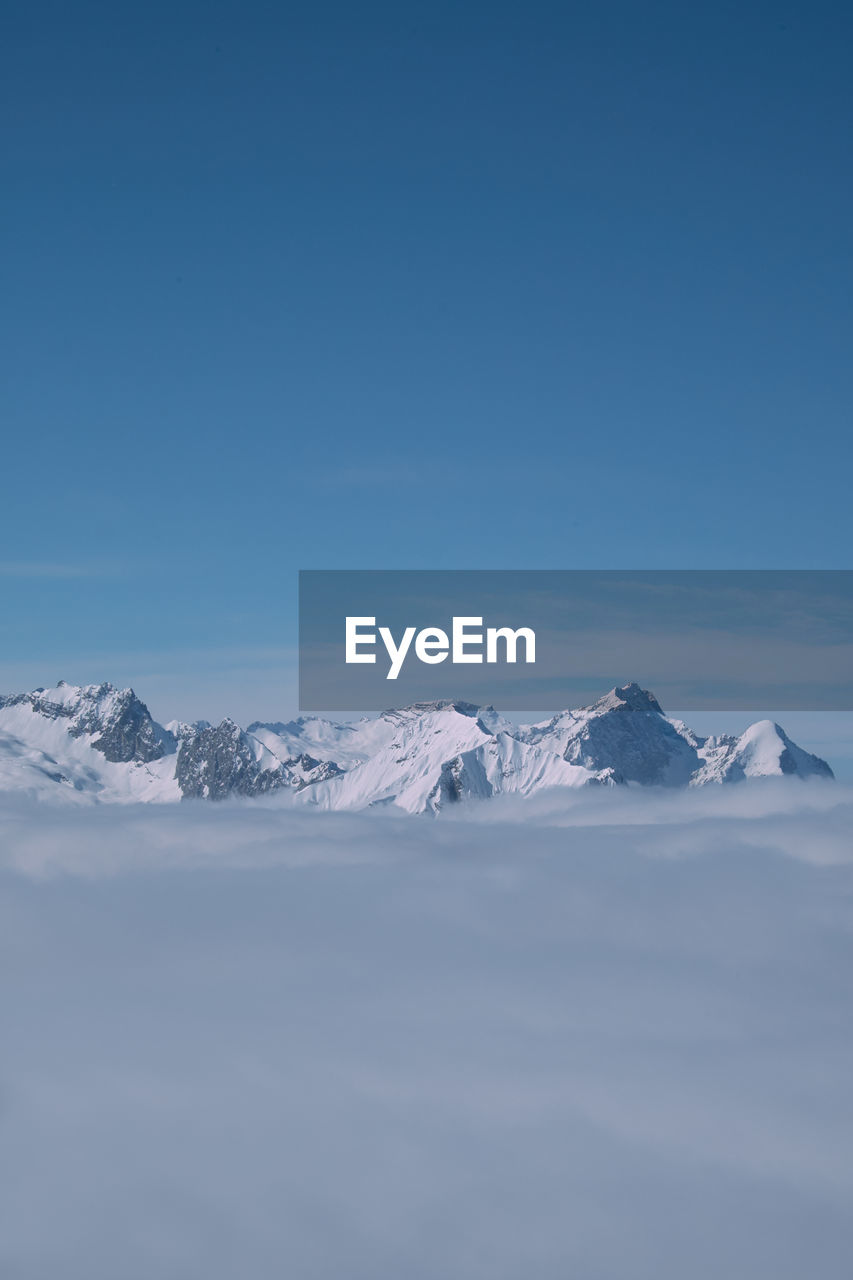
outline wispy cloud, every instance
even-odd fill
[[[437,466],[428,462],[416,464],[412,462],[402,461],[365,464],[354,462],[336,465],[331,463],[312,470],[303,468],[301,475],[303,481],[318,489],[362,492],[367,491],[382,491],[398,488],[404,491],[410,486],[415,486],[434,476],[438,478],[440,473]],[[442,474],[442,483],[447,478]]]
[[[281,866],[402,862],[441,854],[497,864],[508,858],[518,869],[517,850],[525,848],[525,832],[533,833],[539,853],[562,856],[567,841],[608,855],[627,848],[644,857],[709,856],[726,849],[769,849],[809,865],[852,865],[853,787],[844,784],[772,778],[735,786],[712,786],[674,791],[632,788],[550,789],[531,797],[501,796],[448,809],[433,821],[421,821],[388,809],[328,814],[294,804],[289,793],[216,804],[97,806],[68,810],[63,803],[39,806],[10,794],[0,797],[0,868],[35,876],[78,874],[86,877],[146,870],[246,869]]]
[[[25,579],[63,579],[92,578],[112,576],[119,571],[118,566],[105,562],[20,561],[12,560],[0,560],[0,577],[7,577]]]

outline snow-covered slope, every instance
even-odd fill
[[[157,724],[134,692],[107,684],[79,687],[60,682],[57,687],[0,698],[0,791],[23,791],[43,798],[84,802],[176,801],[183,798],[253,797],[275,791],[323,809],[349,809],[391,804],[410,813],[435,812],[456,801],[513,792],[526,796],[543,788],[633,784],[671,787],[733,782],[760,776],[833,776],[828,764],[798,747],[771,721],[760,721],[738,737],[699,737],[681,722],[667,718],[652,694],[632,684],[613,690],[585,709],[561,712],[540,724],[516,727],[493,710],[462,702],[419,703],[346,725],[311,716],[288,722],[256,722],[243,730],[234,721]]]
[[[304,754],[320,759],[333,759],[343,769],[348,769],[365,761],[389,744],[398,730],[398,713],[392,711],[375,718],[364,718],[354,723],[338,724],[320,717],[303,717],[287,723],[272,723],[254,722],[246,730],[281,758],[292,758]]]
[[[558,753],[566,760],[599,775],[609,773],[612,782],[635,782],[647,785],[686,785],[699,764],[696,746],[663,713],[655,698],[634,683],[611,691],[586,709],[562,712],[549,721],[520,729],[519,735],[523,740]]]
[[[691,778],[691,785],[701,785],[708,782],[728,782],[757,777],[779,775],[793,775],[801,777],[817,776],[832,777],[832,771],[826,762],[794,744],[779,725],[769,720],[762,720],[752,725],[738,737],[724,736],[711,737],[700,742],[698,753],[704,762]]]
[[[111,685],[79,687],[60,682],[56,688],[0,698],[0,789],[20,791],[39,796],[76,800],[108,799],[115,802],[179,800],[181,793],[175,774],[175,738],[154,722],[145,706],[131,690],[117,690]]]
[[[576,769],[551,752],[540,750],[503,731],[492,732],[496,720],[502,723],[491,708],[483,710],[464,702],[436,702],[385,712],[369,732],[382,744],[374,753],[338,777],[306,790],[302,799],[325,808],[363,808],[371,805],[392,803],[409,812],[438,811],[444,804],[466,797],[486,797],[502,791],[519,791],[525,795],[540,785],[580,785],[591,778],[586,770]]]

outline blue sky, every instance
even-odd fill
[[[291,710],[296,572],[299,567],[849,567],[853,182],[849,167],[851,10],[844,5],[197,4],[5,6],[2,48],[4,445],[0,540],[0,685],[12,688],[64,679],[132,682],[161,715],[279,714]]]

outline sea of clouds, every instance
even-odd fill
[[[56,809],[5,799],[0,809],[0,1272],[6,1280],[274,1280],[567,1280],[802,1280],[849,1280],[853,1241],[853,787],[785,780],[672,794],[606,790],[467,805],[438,819],[296,811],[271,803]]]

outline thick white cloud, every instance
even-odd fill
[[[150,1280],[150,1276],[322,1280],[599,1278],[846,1280],[853,1251],[850,1076],[853,1063],[853,793],[841,786],[775,784],[666,795],[614,792],[472,806],[437,820],[296,812],[265,804],[54,812],[16,804],[0,812],[0,942],[4,1049],[0,1065],[0,1271],[14,1280]]]

